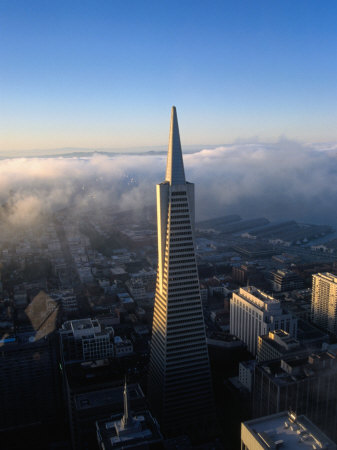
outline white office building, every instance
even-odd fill
[[[238,292],[233,293],[230,303],[230,333],[236,336],[244,342],[247,346],[249,351],[255,356],[257,351],[258,336],[267,334],[271,331],[279,329],[285,330],[295,338],[297,335],[297,319],[283,310],[279,301],[252,286],[250,287],[240,288]]]

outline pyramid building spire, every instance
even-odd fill
[[[182,185],[186,183],[185,176],[182,153],[179,130],[177,116],[176,108],[177,107],[173,106],[171,112],[171,119],[168,151],[165,182],[166,180],[172,185]]]
[[[157,218],[158,264],[151,343],[148,386],[148,399],[152,410],[160,424],[162,430],[167,436],[187,433],[194,436],[202,430],[211,427],[215,422],[211,378],[202,306],[194,241],[194,183],[186,182],[185,177],[176,110],[173,106],[171,114],[170,135],[165,182],[158,184],[156,188],[157,196]]]

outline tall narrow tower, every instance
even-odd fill
[[[207,346],[194,245],[194,184],[185,181],[185,176],[176,110],[172,107],[166,174],[166,180],[157,186],[158,269],[154,309],[149,373],[148,396],[151,407],[164,433],[170,435],[207,426],[207,419],[214,420],[213,399]]]

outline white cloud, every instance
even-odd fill
[[[187,179],[196,184],[197,214],[199,218],[236,213],[244,217],[263,216],[273,219],[294,219],[319,223],[337,223],[336,211],[337,197],[337,158],[335,153],[320,151],[309,145],[303,146],[294,142],[283,140],[276,144],[242,143],[186,154],[184,158]],[[0,160],[0,197],[2,204],[7,203],[5,213],[10,223],[30,223],[38,218],[45,211],[50,211],[70,205],[81,210],[95,204],[98,208],[115,208],[119,205],[121,209],[136,208],[143,205],[155,204],[155,184],[164,180],[166,155],[136,155],[96,156],[84,158],[24,158]]]

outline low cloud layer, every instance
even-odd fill
[[[337,155],[335,151],[320,151],[316,148],[284,140],[276,144],[237,144],[185,154],[184,159],[187,179],[196,183],[197,218],[202,219],[233,213],[237,213],[246,218],[264,216],[274,220],[293,219],[305,222],[337,224]],[[155,184],[164,180],[166,156],[153,154],[104,156],[98,154],[91,157],[22,158],[0,160],[0,195],[2,219],[12,224],[21,223],[31,224],[43,214],[69,206],[82,212],[92,208],[130,209],[153,204],[155,200]]]

